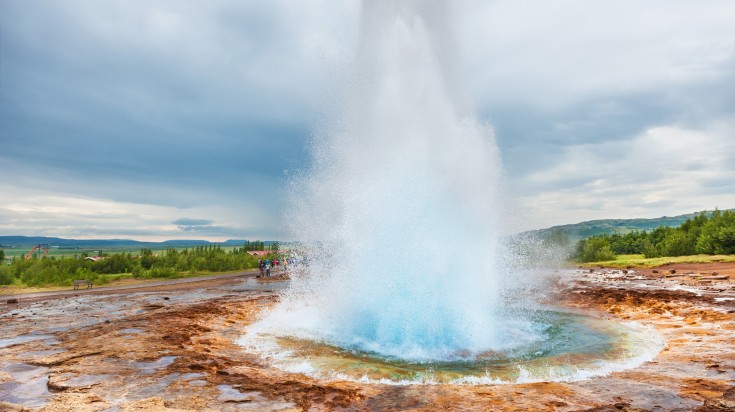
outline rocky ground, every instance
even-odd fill
[[[18,303],[0,305],[0,411],[40,410],[45,411],[188,411],[385,410],[443,410],[674,411],[734,411],[735,405],[735,264],[667,266],[654,270],[578,270],[558,273],[554,303],[651,326],[667,340],[667,348],[653,361],[625,371],[583,381],[495,385],[382,385],[351,382],[326,382],[276,369],[234,343],[262,311],[279,301],[280,278],[256,279],[250,273],[184,284],[161,285],[138,289],[59,293],[42,296],[20,297]]]

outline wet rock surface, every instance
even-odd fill
[[[129,411],[138,410],[175,411],[400,410],[450,410],[669,411],[674,410],[727,411],[735,408],[735,282],[730,278],[710,279],[703,283],[677,266],[677,276],[667,276],[668,267],[657,271],[583,270],[559,272],[554,296],[547,302],[598,314],[604,317],[648,325],[666,338],[667,346],[652,362],[608,376],[574,382],[549,382],[497,385],[421,385],[405,386],[370,384],[347,381],[323,381],[274,368],[234,343],[261,312],[279,301],[279,282],[242,277],[228,280],[179,287],[78,295],[59,295],[27,301],[21,297],[19,305],[0,309],[0,410],[87,411]],[[721,278],[729,269],[720,267],[716,270]]]

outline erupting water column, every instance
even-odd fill
[[[315,136],[311,171],[295,179],[287,223],[309,263],[292,274],[291,287],[274,309],[252,326],[238,342],[283,369],[328,378],[407,383],[426,382],[483,383],[582,379],[632,367],[653,358],[664,345],[650,330],[591,317],[515,305],[511,311],[507,301],[530,301],[516,292],[521,274],[505,269],[503,262],[513,262],[499,238],[501,169],[493,134],[460,105],[441,56],[447,56],[446,4],[371,0],[364,3],[359,51],[327,128]]]
[[[498,220],[499,211],[500,161],[492,132],[454,101],[456,95],[438,51],[447,46],[444,3],[392,1],[370,1],[364,3],[359,51],[343,101],[326,131],[315,137],[313,168],[308,175],[298,180],[289,217],[293,238],[309,245],[307,274],[294,278],[291,295],[259,326],[274,333],[319,340],[342,346],[413,360],[465,358],[518,343],[519,335],[529,332],[503,321],[499,307]]]

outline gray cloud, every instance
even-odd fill
[[[185,226],[204,226],[211,225],[214,221],[207,219],[180,218],[171,222],[176,225]]]
[[[222,226],[213,225],[214,220],[204,219],[181,218],[171,222],[176,225],[179,230],[185,232],[194,232],[207,235],[228,233],[228,229]]]
[[[59,234],[121,234],[175,237],[186,231],[212,237],[279,237],[287,171],[308,166],[308,139],[324,113],[336,65],[348,58],[357,29],[358,2],[238,2],[45,0],[40,2],[0,2],[0,165],[7,176],[4,199],[0,199],[1,232]],[[510,186],[540,227],[580,220],[581,216],[618,217],[622,214],[644,217],[709,208],[729,192],[735,148],[724,146],[715,154],[690,150],[678,159],[664,159],[668,147],[638,146],[650,130],[680,130],[703,135],[706,142],[720,141],[735,113],[735,34],[731,26],[735,15],[729,0],[695,4],[688,1],[652,2],[574,0],[566,3],[464,0],[452,4],[458,59],[445,61],[465,86],[479,116],[494,126]],[[76,204],[92,208],[99,213],[72,218],[77,230],[60,222],[49,208],[40,219],[30,218],[31,206],[41,201],[58,205],[70,220]],[[684,196],[676,185],[702,193],[700,201],[671,198]],[[199,225],[186,218],[191,216],[218,216]],[[156,221],[140,220],[150,214]]]
[[[94,196],[120,201],[191,207],[220,199],[229,203],[248,202],[271,214],[266,224],[278,216],[282,202],[283,171],[303,162],[313,109],[307,104],[319,67],[312,52],[304,49],[302,31],[314,33],[313,21],[295,21],[288,3],[257,4],[222,3],[212,7],[203,4],[171,2],[132,2],[46,1],[43,8],[11,2],[0,3],[1,45],[0,118],[3,149],[0,158],[5,170],[40,188],[66,190],[73,196]]]

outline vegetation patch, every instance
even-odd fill
[[[680,226],[675,228],[662,226],[650,231],[633,232],[625,234],[606,234],[594,236],[578,242],[574,258],[579,262],[616,262],[618,255],[642,255],[645,259],[700,255],[728,255],[735,254],[735,210],[722,211],[716,210],[710,213],[703,212],[687,220]],[[670,260],[663,259],[667,264]]]
[[[11,285],[35,287],[42,286],[71,286],[74,280],[83,279],[90,280],[97,284],[102,284],[126,278],[173,278],[208,273],[216,273],[257,268],[259,257],[251,254],[252,245],[239,248],[223,248],[218,245],[207,245],[183,250],[171,248],[161,253],[155,253],[150,249],[142,249],[139,254],[126,253],[104,254],[91,258],[86,255],[38,258],[34,257],[27,259],[20,257],[13,258],[9,264],[0,264],[0,285]],[[275,259],[280,257],[278,243],[273,243],[266,258]]]
[[[692,255],[672,257],[647,258],[640,254],[634,254],[630,255],[620,255],[612,260],[588,262],[581,265],[587,267],[603,266],[611,268],[617,268],[624,269],[629,267],[646,268],[654,268],[669,264],[692,263],[708,263],[731,262],[735,262],[735,255]]]

